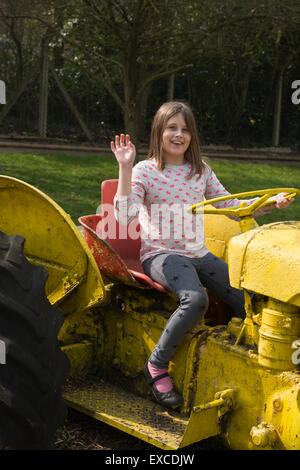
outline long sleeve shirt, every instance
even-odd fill
[[[114,196],[114,207],[115,217],[121,225],[129,225],[129,231],[131,222],[138,216],[140,227],[141,245],[140,258],[141,262],[159,253],[169,253],[198,258],[204,256],[209,251],[205,244],[203,213],[192,214],[187,212],[188,207],[204,200],[225,196],[230,194],[222,185],[215,174],[207,164],[201,176],[197,175],[187,180],[191,167],[189,163],[181,165],[166,164],[164,170],[158,171],[155,159],[148,159],[138,163],[133,167],[132,178],[132,193],[128,196]],[[241,202],[238,198],[212,204],[218,208],[239,206]],[[248,205],[258,198],[256,198],[247,200]],[[255,215],[261,215],[260,211],[256,211]]]

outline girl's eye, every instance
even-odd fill
[[[166,127],[169,129],[172,130],[177,130],[177,127],[174,125],[170,125]],[[189,129],[185,128],[184,129],[183,127],[182,132],[189,133],[190,133]]]

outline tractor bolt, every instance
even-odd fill
[[[253,444],[259,447],[266,447],[272,445],[276,440],[276,432],[273,426],[271,425],[267,425],[267,423],[263,422],[256,427],[252,427],[250,434]]]
[[[273,400],[273,406],[274,410],[278,412],[279,411],[281,411],[283,406],[282,402],[280,398],[277,398]]]

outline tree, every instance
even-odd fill
[[[172,1],[172,14],[170,14],[170,2],[166,0],[133,0],[129,2],[124,0],[104,0],[100,3],[95,0],[82,0],[74,16],[73,22],[66,27],[65,32],[70,48],[67,53],[92,80],[103,84],[123,113],[125,129],[137,143],[142,133],[142,124],[145,119],[147,101],[152,84],[158,79],[171,74],[188,66],[187,45],[183,40],[184,30],[181,15],[190,14],[189,5],[177,0]]]
[[[6,68],[17,83],[31,69],[35,59],[39,57],[43,38],[48,38],[50,62],[75,99],[85,101],[91,121],[97,121],[98,109],[108,117],[100,119],[106,121],[111,130],[119,124],[121,112],[124,123],[121,130],[130,133],[135,143],[145,136],[145,122],[149,122],[149,107],[152,115],[155,107],[167,99],[186,98],[193,104],[204,135],[209,141],[235,143],[243,138],[263,140],[263,127],[268,141],[271,137],[275,103],[275,121],[278,136],[281,87],[285,93],[287,77],[299,66],[298,54],[300,45],[299,29],[300,19],[300,8],[297,0],[250,0],[246,2],[239,0],[186,0],[90,0],[49,0],[46,4],[40,0],[0,0],[0,40],[2,44],[0,68],[1,76],[11,87],[11,82],[3,72]]]

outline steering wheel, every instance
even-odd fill
[[[237,217],[243,217],[252,216],[255,211],[265,206],[276,203],[275,199],[269,199],[274,195],[281,193],[288,193],[284,198],[291,198],[300,195],[300,190],[295,188],[272,188],[270,189],[258,190],[254,191],[231,194],[221,197],[206,200],[195,204],[189,207],[187,211],[194,214],[200,212],[210,214],[220,214]],[[235,207],[221,208],[205,208],[203,206],[237,198],[250,198],[261,195],[263,195],[255,200],[252,204],[248,205],[246,201],[241,201],[240,205]]]

